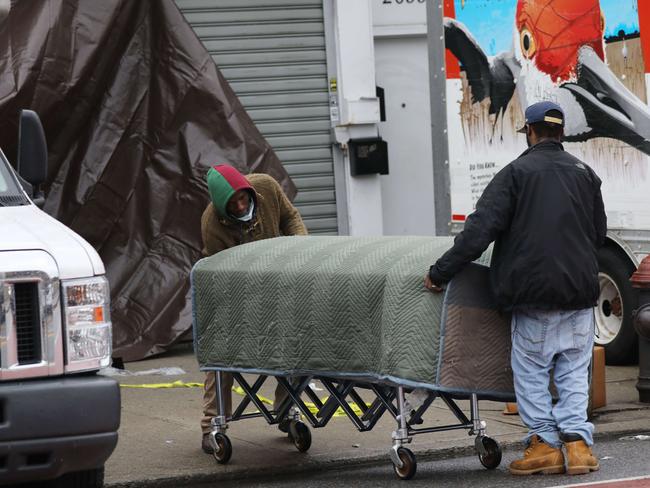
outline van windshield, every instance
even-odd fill
[[[12,170],[3,153],[0,150],[0,206],[24,205],[27,202],[21,189],[17,183]]]

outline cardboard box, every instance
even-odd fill
[[[605,368],[605,351],[603,346],[594,346],[593,355],[593,365],[590,395],[590,410],[597,409],[606,406],[606,391]]]

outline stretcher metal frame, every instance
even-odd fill
[[[396,421],[398,427],[392,433],[392,446],[389,452],[396,475],[401,479],[410,479],[415,475],[417,463],[415,455],[406,447],[416,435],[455,430],[467,430],[469,436],[475,436],[475,448],[481,464],[488,469],[495,469],[501,462],[502,455],[499,443],[486,435],[486,422],[480,419],[478,394],[474,393],[468,394],[470,402],[470,413],[469,418],[458,405],[452,395],[441,391],[427,390],[427,397],[416,410],[407,412],[405,394],[413,390],[401,385],[336,378],[328,376],[312,375],[290,377],[262,374],[250,385],[241,372],[230,372],[245,394],[230,418],[225,417],[226,408],[221,390],[222,370],[212,370],[217,374],[215,382],[218,416],[212,419],[212,430],[209,437],[215,459],[220,464],[228,463],[232,453],[232,446],[226,434],[229,422],[262,417],[272,426],[287,420],[289,434],[298,450],[305,453],[311,445],[311,434],[307,424],[301,420],[301,415],[314,429],[326,426],[340,407],[360,432],[370,431],[387,411]],[[414,427],[423,423],[422,416],[433,403],[436,398],[440,398],[457,419],[458,423],[442,426]],[[259,396],[260,389],[269,377],[275,378],[289,394],[276,411],[267,407]],[[329,393],[329,397],[323,402],[309,384],[318,380]],[[358,391],[372,392],[374,399],[368,407]],[[348,404],[348,398],[357,404],[361,412],[361,416]],[[316,414],[305,404],[304,396],[316,406]],[[244,413],[251,404],[257,408],[257,412]]]

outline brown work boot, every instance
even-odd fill
[[[207,454],[213,454],[214,450],[211,444],[210,443],[209,437],[209,433],[204,433],[202,436],[201,449]]]
[[[533,435],[530,440],[530,445],[526,448],[523,459],[518,459],[512,462],[509,467],[510,473],[516,475],[529,475],[538,473],[547,474],[561,474],[565,472],[564,457],[561,448],[554,448],[543,442],[537,435]]]
[[[593,454],[591,448],[582,439],[570,442],[565,442],[565,446],[567,453],[567,474],[571,475],[584,474],[599,470],[599,463],[597,459]]]

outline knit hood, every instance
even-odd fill
[[[218,213],[222,217],[231,218],[228,214],[226,207],[229,200],[238,190],[248,190],[255,202],[255,191],[244,175],[241,174],[238,170],[231,166],[227,165],[215,165],[209,169],[206,179],[211,200]]]

